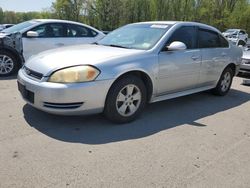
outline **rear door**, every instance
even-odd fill
[[[198,44],[202,54],[202,60],[201,71],[200,75],[199,86],[208,86],[216,84],[223,70],[222,70],[225,66],[229,60],[229,44],[227,40],[218,33],[214,31],[207,29],[199,28],[198,31]]]
[[[158,94],[161,95],[182,91],[190,89],[197,87],[198,82],[200,73],[201,59],[201,53],[197,46],[197,28],[193,26],[183,26],[175,31],[168,41],[165,46],[169,45],[175,41],[183,42],[187,46],[187,50],[172,51],[162,50],[159,55],[159,65]]]
[[[98,39],[98,37],[100,37],[98,32],[95,31],[90,28],[81,25],[73,24],[66,24],[67,26],[67,36],[65,39],[65,44],[68,45],[84,44],[88,44],[96,42]]]

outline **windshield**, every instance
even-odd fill
[[[0,32],[8,33],[12,33],[19,32],[26,28],[36,24],[39,22],[35,21],[25,21],[27,22],[23,22],[19,24],[13,26],[9,28],[5,29],[2,31]]]
[[[145,50],[151,49],[161,38],[169,29],[172,26],[165,24],[135,24],[131,25],[128,25],[114,31],[109,34],[104,38],[100,41],[99,40],[98,44],[108,46],[112,46],[116,47],[127,48]]]

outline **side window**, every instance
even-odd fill
[[[190,26],[184,26],[176,30],[173,34],[169,39],[167,43],[167,45],[169,45],[173,42],[176,41],[183,42],[187,47],[187,49],[193,49],[197,48],[197,42],[196,31],[196,27]]]
[[[70,37],[95,37],[98,33],[86,27],[78,25],[70,24],[68,24],[67,32],[67,36]]]
[[[219,36],[216,32],[204,29],[199,29],[198,36],[199,49],[200,48],[216,48],[221,47],[220,42]]]
[[[229,43],[228,42],[225,38],[220,35],[219,34],[220,42],[220,46],[223,48],[228,48],[229,47]]]
[[[50,24],[46,24],[38,26],[30,30],[30,31],[34,31],[38,33],[39,36],[37,37],[41,38],[45,38],[58,37],[65,37],[66,35],[66,29],[63,24],[52,23]]]

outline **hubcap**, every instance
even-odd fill
[[[131,84],[126,86],[119,92],[119,93],[116,100],[116,108],[120,115],[127,117],[133,115],[138,109],[141,103],[141,99],[142,97],[140,89],[135,85]]]
[[[13,60],[9,57],[5,55],[0,55],[0,74],[2,74],[2,75],[10,73],[13,69],[14,68],[14,64]]]
[[[231,81],[231,75],[228,71],[227,73],[225,73],[223,78],[221,82],[221,88],[223,92],[225,92],[229,89]]]

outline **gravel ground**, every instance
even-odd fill
[[[180,98],[153,104],[148,106],[141,117],[135,122],[125,125],[113,125],[100,115],[77,117],[63,117],[51,115],[41,112],[25,104],[17,91],[16,78],[0,79],[0,104],[1,108],[0,117],[0,187],[77,187],[81,188],[86,187],[186,187],[216,187],[221,188],[250,187],[250,87],[241,85],[243,78],[235,78],[231,92],[225,97],[216,97],[207,92],[192,95]]]

